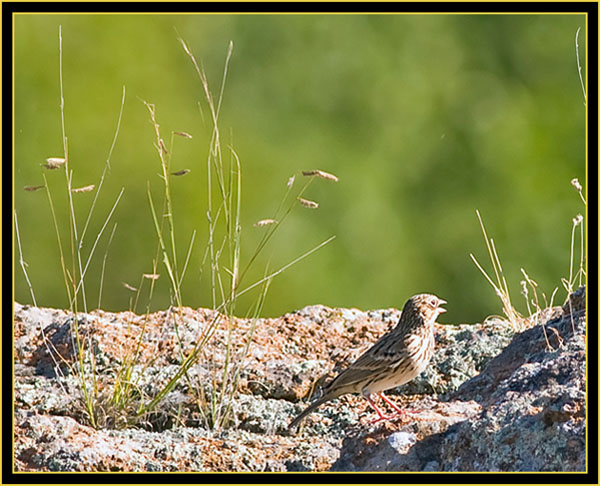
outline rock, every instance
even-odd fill
[[[585,423],[585,315],[580,308],[573,314],[567,313],[515,335],[508,346],[496,357],[490,361],[479,375],[461,385],[443,405],[459,418],[453,422],[437,420],[438,431],[425,431],[421,423],[415,421],[401,427],[400,432],[362,432],[345,440],[340,459],[332,466],[332,470],[379,471],[580,471],[586,470]]]
[[[295,436],[286,431],[290,420],[305,407],[308,396],[398,323],[399,310],[364,311],[313,306],[280,317],[255,320],[231,318],[206,309],[173,309],[144,316],[96,311],[74,317],[65,311],[15,305],[15,469],[19,471],[585,471],[585,288],[577,290],[563,307],[548,309],[526,320],[532,327],[516,334],[504,320],[490,319],[481,324],[436,327],[436,354],[425,374],[387,394],[408,413],[400,419],[370,424],[376,416],[363,396],[347,395],[323,405],[306,419]],[[196,348],[199,357],[152,412],[137,418],[136,411],[159,393],[180,370],[182,361]],[[222,429],[209,430],[214,415],[228,414]],[[84,345],[82,370],[74,337],[75,326]],[[90,426],[89,405],[93,410],[97,430]],[[240,387],[238,393],[232,393],[234,382]],[[90,400],[84,401],[84,386]]]

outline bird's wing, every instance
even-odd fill
[[[378,372],[387,369],[386,363],[393,364],[397,359],[397,353],[389,352],[389,345],[393,343],[391,340],[380,339],[351,365],[345,370],[340,373],[326,388],[326,393],[330,393],[335,389],[348,389],[356,392],[365,387],[362,383],[370,381]]]

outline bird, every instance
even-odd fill
[[[361,393],[380,416],[376,421],[391,419],[377,407],[372,399],[372,395],[378,395],[395,410],[400,414],[406,413],[385,396],[383,392],[409,382],[425,370],[433,354],[435,344],[434,324],[440,314],[447,311],[442,306],[446,301],[432,294],[425,293],[412,296],[405,304],[398,322],[395,327],[376,341],[374,345],[324,387],[322,396],[311,404],[290,423],[287,430],[292,430],[308,415],[324,403],[349,393]]]

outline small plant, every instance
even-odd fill
[[[186,357],[180,342],[181,367],[154,399],[140,409],[139,413],[144,414],[152,411],[180,379],[185,377],[194,395],[200,412],[206,425],[212,428],[220,428],[227,424],[233,398],[236,392],[244,361],[247,357],[254,332],[272,279],[291,266],[331,241],[332,237],[276,271],[270,272],[266,269],[263,278],[243,288],[242,284],[249,270],[295,205],[289,198],[294,186],[295,176],[288,181],[287,190],[273,217],[260,220],[254,226],[264,229],[264,234],[246,263],[242,264],[241,253],[242,225],[241,220],[242,166],[239,156],[231,146],[227,146],[229,157],[225,157],[218,122],[228,68],[234,45],[229,44],[220,91],[216,101],[211,91],[206,74],[200,66],[188,45],[180,38],[180,42],[185,52],[190,59],[201,82],[212,122],[212,132],[207,163],[208,179],[207,200],[208,239],[202,265],[209,267],[212,306],[215,311],[214,317],[201,331],[192,350]],[[178,274],[175,247],[173,212],[169,189],[169,161],[168,152],[161,137],[153,105],[146,103],[155,129],[165,191],[164,210],[160,221],[168,220],[168,238],[164,238],[163,230],[148,190],[156,232],[159,240],[163,263],[168,273],[176,306],[181,308],[182,302],[180,287],[183,276]],[[187,373],[202,355],[204,349],[220,328],[224,329],[225,349],[224,364],[209,366],[218,371],[213,374],[209,388],[199,383],[194,387]],[[242,343],[234,339],[233,328],[239,297],[257,287],[260,289],[256,300],[249,312],[250,328]],[[319,169],[302,173],[308,178],[296,197],[303,204],[302,196],[315,177],[337,181],[336,177]],[[174,328],[178,327],[177,310],[172,313]],[[166,240],[170,243],[170,252],[167,248]],[[312,202],[311,207],[316,207],[317,203]]]
[[[563,278],[561,281],[567,293],[567,298],[566,302],[569,306],[569,310],[573,332],[575,332],[575,326],[573,318],[573,312],[571,299],[569,297],[576,289],[575,283],[577,282],[577,288],[581,287],[585,282],[587,275],[585,269],[585,238],[583,220],[583,216],[579,214],[572,220],[571,243],[570,248],[569,275],[568,279]],[[575,274],[573,274],[575,247],[575,243],[578,226],[580,229],[579,235],[580,243],[580,247],[579,251],[580,255],[579,264],[579,268]],[[587,206],[586,201],[582,193],[582,187],[577,178],[571,179],[571,184],[578,192],[583,204]]]
[[[542,295],[544,302],[544,306],[541,308],[538,296],[538,284],[528,276],[525,270],[521,267],[521,271],[525,279],[526,280],[521,281],[522,293],[526,301],[529,317],[524,321],[528,323],[528,327],[533,327],[539,324],[542,319],[542,314],[543,310],[552,306],[555,295],[558,290],[556,286],[548,303],[548,301],[545,294],[542,291]],[[545,324],[542,327],[548,350],[552,350],[553,349],[549,341]],[[528,286],[531,288],[532,294],[531,305],[530,304]],[[530,305],[535,306],[533,311]]]
[[[524,278],[521,282],[521,293],[526,301],[529,317],[525,320],[512,304],[508,287],[496,249],[493,239],[488,238],[480,213],[476,211],[488,250],[496,279],[495,283],[471,253],[470,256],[476,265],[493,287],[502,302],[504,313],[515,331],[524,323],[532,327],[539,323],[543,310],[553,306],[558,287],[554,289],[548,301],[545,293],[541,292],[543,303],[542,307],[538,293],[538,284],[526,272],[522,267],[521,272]],[[561,279],[566,295],[565,303],[570,302],[569,297],[573,292],[585,282],[586,275],[585,266],[585,256],[583,216],[579,213],[572,221],[569,267],[569,277]],[[574,274],[575,244],[578,226],[580,230],[580,257],[578,270]],[[571,184],[577,191],[584,204],[586,204],[579,181],[575,178],[571,180]],[[544,326],[544,332],[549,348],[551,348]]]
[[[521,326],[522,318],[521,314],[516,310],[512,303],[508,286],[506,279],[504,275],[501,263],[497,253],[493,239],[488,238],[480,213],[476,210],[477,215],[484,237],[494,272],[495,281],[492,279],[479,263],[472,253],[469,255],[475,264],[495,290],[503,305],[503,311],[514,331],[518,330]]]
[[[528,276],[523,268],[520,268],[525,280],[521,281],[521,293],[525,298],[530,318],[524,320],[512,304],[507,283],[496,250],[493,239],[489,240],[478,209],[477,216],[479,220],[492,264],[496,281],[492,280],[472,254],[470,255],[475,264],[495,290],[503,305],[503,312],[515,330],[520,322],[528,321],[532,325],[536,325],[543,309],[540,306],[538,295],[538,284]],[[562,278],[561,281],[566,292],[566,301],[571,305],[569,296],[585,282],[586,275],[585,266],[585,254],[583,216],[579,213],[572,221],[571,244],[569,266],[569,279]],[[578,39],[580,28],[578,28],[575,37],[576,58],[579,77],[583,93],[584,105],[588,102],[579,57],[579,50]],[[577,227],[580,227],[580,254],[579,269],[573,274],[576,232]],[[583,188],[577,178],[573,178],[570,182],[578,193],[584,205],[587,205],[583,192]],[[545,294],[541,292],[544,302],[544,308],[552,307],[558,287],[556,287],[551,295],[550,301],[548,301]],[[532,293],[532,300],[529,301],[529,288]],[[549,348],[550,346],[547,337],[545,327],[544,330]]]
[[[65,288],[72,316],[69,320],[73,337],[73,362],[60,354],[41,332],[58,374],[61,364],[68,366],[81,391],[83,412],[93,427],[125,427],[146,422],[162,401],[181,379],[185,379],[206,425],[214,429],[228,425],[231,406],[269,288],[274,278],[331,241],[331,237],[280,268],[273,270],[266,267],[262,278],[252,283],[246,283],[248,272],[293,208],[302,205],[315,208],[319,205],[302,197],[315,178],[337,182],[337,177],[322,170],[303,171],[304,184],[294,184],[296,176],[290,178],[284,195],[272,217],[260,220],[255,225],[263,234],[256,248],[246,261],[241,258],[242,224],[241,220],[242,166],[239,156],[231,146],[223,147],[218,121],[228,67],[233,47],[229,45],[222,84],[217,100],[213,98],[206,76],[185,42],[179,39],[200,78],[212,120],[212,134],[207,161],[208,179],[208,239],[202,265],[208,267],[214,317],[201,329],[191,351],[185,349],[178,336],[183,305],[182,284],[190,263],[196,232],[192,233],[184,260],[178,260],[173,204],[171,194],[171,177],[185,176],[190,169],[171,171],[171,156],[176,138],[191,139],[192,134],[181,131],[172,131],[168,148],[161,132],[155,105],[143,100],[155,133],[155,145],[160,164],[163,189],[162,207],[155,203],[148,184],[148,199],[157,241],[157,249],[151,272],[142,274],[136,286],[123,282],[124,287],[132,292],[129,309],[136,313],[141,293],[147,288],[148,300],[141,329],[110,379],[99,375],[90,333],[80,327],[87,319],[89,296],[86,292],[86,273],[125,190],[121,190],[91,244],[87,243],[93,215],[106,176],[119,131],[125,100],[124,87],[116,130],[99,183],[73,188],[73,172],[69,165],[68,144],[64,113],[62,28],[59,28],[59,77],[61,122],[64,155],[47,158],[43,171],[64,171],[69,229],[66,247],[55,207],[51,181],[42,173],[44,185],[24,187],[26,191],[46,190],[58,245]],[[180,366],[171,378],[152,396],[148,396],[141,384],[144,372],[151,363],[141,365],[143,342],[160,264],[164,267],[170,286],[172,304],[168,314],[178,340]],[[207,396],[205,385],[193,383],[187,372],[204,354],[207,344],[218,335],[225,338],[225,363],[211,366],[214,371]],[[242,341],[232,333],[239,297],[253,290],[259,291],[247,314],[250,319],[249,330]],[[87,193],[95,193],[83,227],[76,217],[77,198]],[[98,300],[100,309],[109,249],[117,228],[115,222],[108,238],[102,260]],[[21,266],[35,306],[36,300],[22,252],[17,216],[15,211],[15,227]]]
[[[61,375],[59,361],[68,366],[73,375],[77,377],[79,387],[82,393],[84,409],[92,426],[98,426],[96,405],[99,395],[99,388],[91,344],[91,338],[80,333],[80,313],[88,311],[88,296],[86,290],[86,275],[101,239],[125,190],[121,190],[105,218],[92,243],[88,243],[87,238],[92,219],[110,162],[119,132],[125,99],[125,87],[122,95],[121,106],[116,129],[99,183],[77,188],[73,186],[73,172],[69,164],[68,138],[65,124],[62,62],[63,52],[61,27],[59,27],[59,72],[60,106],[63,149],[63,155],[48,158],[43,166],[42,178],[45,184],[38,186],[26,186],[26,190],[31,191],[44,188],[47,195],[59,250],[61,267],[69,308],[73,314],[71,321],[75,362],[71,363],[61,356],[42,332],[42,336],[49,353],[54,361],[56,372]],[[52,184],[44,171],[63,171],[65,176],[63,189],[66,193],[69,231],[65,245],[54,203]],[[91,192],[95,193],[83,226],[76,216],[76,209],[80,195]],[[33,289],[26,272],[26,264],[23,260],[19,242],[19,250],[21,257],[21,264],[35,304]],[[116,227],[113,228],[107,247],[110,245]],[[102,289],[101,284],[99,296],[100,305]],[[103,266],[101,282],[105,271]],[[15,212],[15,224],[17,229],[17,221]]]

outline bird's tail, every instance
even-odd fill
[[[309,406],[303,411],[292,421],[288,427],[288,430],[293,430],[305,417],[311,413],[321,405],[326,402],[332,399],[332,396],[325,395],[317,400]]]

